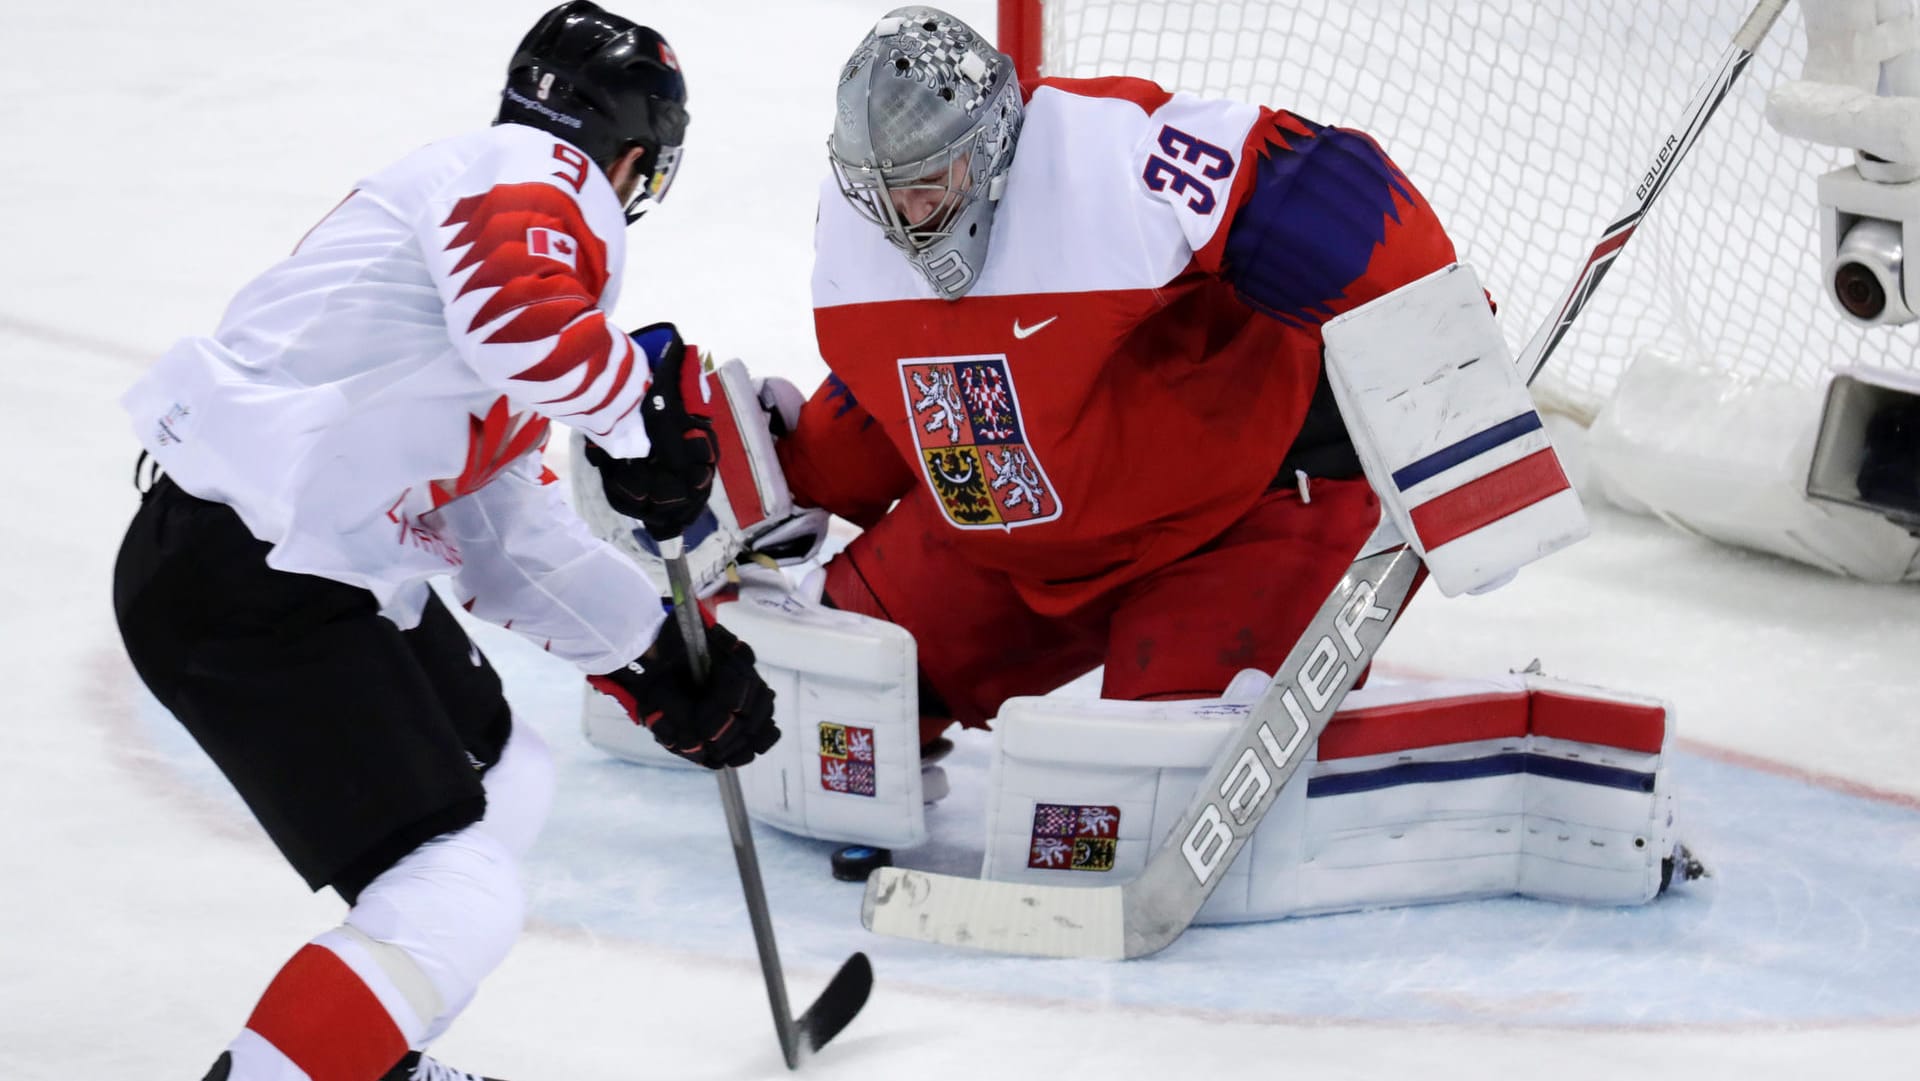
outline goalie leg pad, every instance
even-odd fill
[[[1327,374],[1365,471],[1392,521],[1424,560],[1436,585],[1448,596],[1496,587],[1522,566],[1587,536],[1588,525],[1579,501],[1555,455],[1521,374],[1517,371],[1472,269],[1455,264],[1330,320],[1323,329]]]
[[[775,693],[775,714],[783,738],[768,752],[738,771],[747,808],[756,820],[805,837],[897,848],[917,846],[926,840],[915,641],[909,632],[887,621],[822,606],[802,595],[771,588],[745,587],[737,601],[719,606],[718,621],[755,648],[757,668]]]
[[[1518,894],[1571,902],[1636,905],[1658,894],[1662,863],[1675,844],[1662,750],[1670,725],[1664,703],[1532,677],[1387,685],[1353,692],[1309,759],[1279,792],[1275,804],[1200,913],[1199,922],[1217,923]],[[1106,877],[1131,878],[1181,816],[1213,757],[1264,684],[1264,676],[1218,700],[1150,703],[1042,698],[1012,699],[998,722],[990,784],[985,876],[1003,880],[1108,884]]]

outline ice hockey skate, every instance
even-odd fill
[[[379,1081],[502,1081],[453,1068],[417,1051],[410,1051],[382,1077]],[[228,1081],[232,1070],[232,1055],[224,1050],[202,1081]]]
[[[1675,885],[1682,885],[1702,878],[1711,877],[1711,873],[1700,859],[1696,857],[1685,843],[1677,843],[1669,857],[1662,860],[1659,894],[1664,894]]]
[[[946,770],[939,763],[951,754],[955,746],[952,740],[944,736],[939,736],[921,746],[922,799],[925,804],[934,804],[951,793],[951,786]]]

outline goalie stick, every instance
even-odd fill
[[[820,995],[797,1020],[792,1015],[743,794],[733,767],[716,770],[725,814],[779,1042],[788,1069],[796,1069],[805,1057],[824,1046],[854,1018],[869,997],[873,978],[869,958],[858,951],[843,964]],[[681,539],[676,538],[659,543],[669,577],[673,609],[697,679],[704,682],[709,668],[705,634]]]
[[[1087,887],[994,881],[883,867],[869,879],[862,907],[862,923],[876,933],[1013,954],[1117,960],[1147,956],[1167,946],[1188,927],[1373,656],[1404,606],[1419,571],[1419,558],[1384,519],[1211,767],[1186,812],[1149,858],[1139,877],[1118,885]],[[1648,169],[1639,175],[1628,210],[1608,225],[1552,316],[1544,322],[1515,362],[1531,384],[1559,343],[1781,13],[1787,0],[1760,0],[1735,34],[1712,78],[1689,101],[1681,125],[1661,142]]]
[[[1324,604],[1200,785],[1199,794],[1137,878],[1120,885],[1093,887],[1057,886],[964,878],[890,867],[878,869],[869,880],[862,910],[863,924],[879,933],[1016,954],[1114,960],[1144,956],[1164,948],[1185,930],[1372,657],[1407,599],[1420,561],[1385,520]]]
[[[1700,87],[1687,105],[1682,125],[1668,133],[1657,149],[1652,164],[1640,175],[1626,209],[1608,225],[1554,312],[1539,327],[1515,363],[1531,385],[1652,205],[1671,179],[1681,159],[1690,151],[1712,116],[1746,68],[1752,56],[1786,6],[1787,0],[1759,0],[1723,53],[1713,77]]]

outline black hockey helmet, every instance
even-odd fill
[[[648,200],[663,200],[678,165],[688,120],[685,83],[674,52],[657,32],[584,0],[569,0],[543,15],[521,42],[510,63],[497,123],[518,123],[547,131],[577,146],[606,171],[633,146],[645,152],[638,165],[645,180],[627,208],[629,222],[640,216]]]

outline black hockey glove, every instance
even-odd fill
[[[653,381],[640,407],[652,449],[644,459],[615,458],[589,440],[585,448],[586,459],[598,471],[609,506],[623,515],[640,521],[650,536],[659,541],[681,536],[701,515],[708,503],[718,460],[718,446],[709,417],[687,410],[687,390],[699,387],[699,365],[671,323],[657,323],[633,333],[632,338],[649,359]]]
[[[704,685],[695,680],[687,650],[676,621],[670,618],[653,646],[637,660],[613,672],[588,677],[589,684],[619,701],[636,722],[648,728],[663,747],[682,758],[709,768],[744,765],[774,745],[780,734],[773,720],[773,692],[754,670],[752,649],[720,625],[705,629],[711,668]]]

